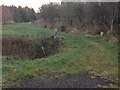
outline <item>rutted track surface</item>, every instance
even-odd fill
[[[114,82],[100,77],[92,78],[90,78],[90,76],[84,73],[81,74],[72,76],[69,76],[63,79],[59,80],[55,79],[52,77],[43,78],[42,80],[42,78],[38,79],[28,80],[23,81],[20,85],[14,87],[17,88],[96,88],[98,84],[99,85],[105,85],[114,84]]]

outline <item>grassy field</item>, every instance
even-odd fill
[[[44,58],[32,60],[26,60],[20,59],[16,57],[12,57],[3,56],[2,63],[3,61],[3,68],[2,66],[3,72],[3,87],[9,87],[22,81],[22,80],[34,78],[38,76],[44,76],[48,75],[52,73],[57,73],[60,75],[55,78],[58,79],[64,76],[72,74],[77,74],[83,72],[87,72],[93,76],[102,76],[106,78],[114,80],[118,80],[118,49],[117,44],[111,42],[107,42],[101,39],[93,38],[86,38],[83,32],[77,33],[68,33],[60,32],[60,36],[63,37],[64,37],[64,41],[65,45],[64,51],[58,54]],[[45,29],[39,27],[39,26],[22,23],[23,24],[7,25],[3,26],[3,35],[9,36],[17,38],[18,37],[28,36],[30,38],[46,37],[51,35],[53,34],[53,30]]]

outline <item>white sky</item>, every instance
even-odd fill
[[[5,5],[9,5],[7,6],[12,5],[19,7],[17,6],[23,6],[21,7],[27,6],[31,8],[31,7],[37,12],[39,7],[43,4],[46,4],[50,2],[61,2],[61,0],[0,0],[0,5],[4,4]]]
[[[39,7],[43,4],[46,4],[50,2],[60,2],[62,1],[67,2],[65,1],[69,2],[67,1],[72,2],[70,1],[75,2],[76,1],[77,2],[84,1],[82,2],[87,1],[95,1],[93,2],[98,1],[103,1],[101,0],[0,0],[0,5],[4,4],[5,5],[9,5],[7,6],[11,5],[18,6],[16,7],[21,6],[23,7],[27,6],[31,8],[31,7],[37,12]],[[119,1],[120,1],[120,0],[103,0],[104,1],[108,1],[106,2],[110,1],[114,1],[112,2],[116,1],[118,2]]]

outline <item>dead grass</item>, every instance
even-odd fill
[[[53,37],[43,38],[34,39],[22,38],[15,38],[7,37],[3,37],[2,40],[2,55],[5,56],[14,56],[24,59],[22,58],[26,59],[24,58],[28,59],[32,59],[44,57],[55,54],[59,52],[59,48],[61,47],[61,43],[59,39],[60,38],[54,39]]]

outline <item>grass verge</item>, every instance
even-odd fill
[[[91,38],[87,38],[82,32],[81,34],[65,33],[63,32],[59,34],[61,35],[60,36],[65,38],[64,42],[66,46],[66,49],[62,52],[58,54],[52,55],[54,56],[49,56],[46,58],[37,59],[33,61],[28,59],[21,59],[14,57],[9,57],[3,56],[3,60],[2,58],[3,64],[3,87],[9,87],[12,85],[16,84],[22,80],[34,78],[40,76],[44,76],[48,75],[52,73],[59,73],[60,76],[65,76],[71,74],[77,74],[81,72],[87,72],[93,76],[100,76],[108,78],[116,81],[117,79],[118,81],[118,49],[117,44],[115,44],[111,42],[107,42],[101,39]],[[43,36],[43,32],[45,35],[50,35],[54,32],[52,30],[48,30],[37,27],[39,26],[24,24],[15,24],[17,25],[12,25],[4,26],[3,29],[3,34],[11,36],[16,37],[24,35],[29,35],[30,38],[45,37]],[[15,34],[18,33],[17,35]],[[39,36],[38,34],[39,32]]]

